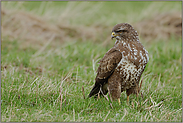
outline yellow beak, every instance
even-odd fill
[[[115,38],[116,36],[115,32],[112,32],[111,37],[111,39]]]

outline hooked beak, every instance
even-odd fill
[[[111,37],[111,39],[115,38],[116,36],[115,32],[112,32]]]

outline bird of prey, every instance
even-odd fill
[[[111,39],[115,38],[116,40],[115,44],[114,45],[104,56],[99,62],[99,66],[97,70],[97,74],[95,79],[95,83],[88,97],[90,97],[95,96],[99,94],[103,94],[105,95],[109,92],[110,96],[112,100],[118,100],[118,101],[120,105],[120,96],[123,91],[126,91],[127,97],[127,103],[129,103],[129,96],[130,94],[134,94],[138,95],[139,91],[139,82],[142,74],[149,60],[149,57],[148,52],[144,47],[139,40],[139,38],[137,32],[130,24],[126,23],[121,23],[116,25],[115,25],[112,30]]]

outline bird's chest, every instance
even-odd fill
[[[142,67],[140,66],[138,66],[138,67],[127,59],[126,58],[122,58],[120,62],[118,64],[116,68],[117,73],[120,74],[120,77],[123,78],[124,81],[135,81],[132,79],[134,79],[139,76],[140,76],[140,75],[142,71]]]
[[[141,66],[141,64],[136,65],[135,63],[130,60],[129,59],[127,54],[125,57],[125,54],[124,56],[122,52],[123,57],[122,58],[120,62],[118,64],[116,68],[116,71],[119,76],[121,79],[120,78],[121,82],[121,89],[124,90],[131,88],[133,86],[135,86],[135,83],[138,82],[143,71],[143,66]]]
[[[149,58],[148,57],[148,53],[142,45],[141,43],[128,43],[121,41],[121,43],[118,43],[117,46],[119,51],[121,52],[122,58],[120,62],[120,64],[127,64],[131,66],[136,66],[136,69],[140,68],[141,66],[144,67],[145,67],[145,66],[147,63]]]
[[[116,46],[121,53],[122,57],[122,58],[118,64],[116,68],[116,72],[119,76],[122,84],[122,87],[125,87],[127,89],[134,85],[135,82],[139,82],[140,77],[148,61],[148,53],[144,52],[146,51],[144,47],[139,43],[129,43],[121,41],[121,42],[116,45]]]

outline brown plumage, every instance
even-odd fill
[[[101,92],[106,95],[109,92],[112,98],[112,100],[116,100],[117,98],[120,103],[120,98],[121,92],[126,91],[127,97],[127,101],[129,101],[129,95],[133,93],[134,94],[138,94],[139,88],[139,81],[149,59],[148,53],[141,43],[140,44],[137,32],[130,24],[126,23],[122,23],[115,25],[113,29],[112,30],[111,39],[116,38],[116,41],[114,45],[104,56],[100,61],[100,64],[97,71],[97,75],[95,79],[95,83],[89,95],[89,97],[93,96],[94,95],[101,94]]]

